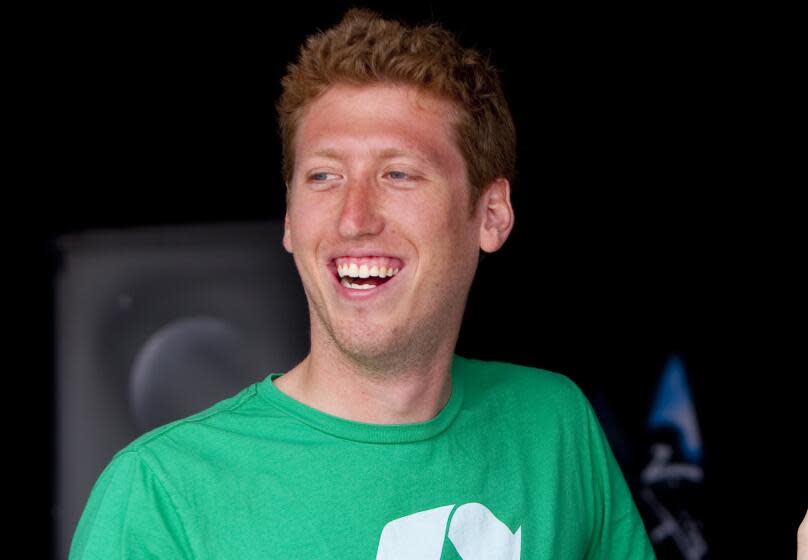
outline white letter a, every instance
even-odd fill
[[[377,560],[439,560],[442,552],[447,521],[454,504],[420,512],[396,519],[386,524],[382,531],[377,554]]]
[[[452,517],[448,535],[463,560],[519,560],[521,553],[521,526],[512,534],[507,526],[494,516],[492,512],[482,504],[476,503],[468,503],[457,508]]]

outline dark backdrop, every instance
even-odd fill
[[[468,9],[396,2],[383,13],[415,22],[436,19],[460,34],[461,41],[489,53],[501,71],[519,134],[518,176],[512,187],[517,225],[504,250],[483,262],[471,299],[458,350],[474,357],[515,361],[567,373],[591,395],[604,395],[628,436],[641,441],[656,378],[667,356],[678,351],[686,361],[705,445],[704,531],[715,558],[765,549],[770,557],[793,556],[795,530],[808,502],[801,450],[804,446],[805,369],[797,359],[804,342],[803,300],[794,265],[805,258],[796,241],[802,228],[799,208],[779,188],[789,182],[771,162],[773,136],[766,122],[780,117],[767,85],[779,83],[771,52],[790,49],[790,35],[772,32],[772,20],[757,14],[664,7],[643,10],[490,8]],[[18,47],[31,63],[22,64],[23,124],[18,143],[36,152],[17,185],[28,201],[24,215],[6,207],[16,238],[35,244],[18,267],[25,320],[17,333],[26,354],[21,376],[10,410],[27,427],[18,444],[26,473],[36,475],[24,495],[37,530],[46,531],[52,505],[52,275],[55,267],[52,237],[91,228],[271,219],[283,216],[283,191],[273,105],[279,93],[279,79],[305,35],[336,23],[347,4],[331,2],[257,13],[213,10],[74,10],[32,14]]]

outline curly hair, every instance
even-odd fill
[[[462,47],[453,34],[434,23],[410,27],[395,21],[382,19],[376,12],[363,8],[351,8],[336,26],[308,37],[305,44],[301,46],[297,63],[290,64],[282,81],[282,93],[276,105],[282,148],[282,174],[288,190],[294,170],[294,138],[305,108],[334,84],[369,85],[376,83],[391,83],[411,85],[453,102],[457,110],[451,128],[455,142],[464,159],[471,192],[471,207],[473,211],[485,186],[498,177],[514,180],[516,157],[516,135],[514,123],[501,84],[497,69],[478,50]]]

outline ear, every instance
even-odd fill
[[[508,180],[504,178],[497,178],[487,186],[479,202],[483,214],[481,223],[480,238],[480,246],[483,251],[490,253],[497,251],[504,243],[510,234],[514,224],[514,214],[510,198],[510,185]]]
[[[293,253],[293,249],[291,236],[290,229],[290,221],[288,211],[285,213],[284,226],[283,245],[287,252]]]

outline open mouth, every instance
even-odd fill
[[[344,288],[355,290],[372,290],[390,281],[403,267],[403,262],[399,259],[391,257],[364,257],[360,258],[346,257],[340,257],[333,260],[331,268],[337,279]]]

